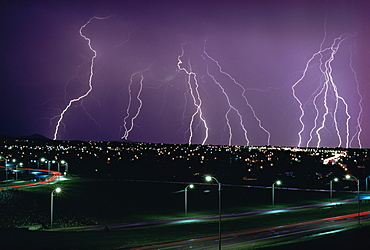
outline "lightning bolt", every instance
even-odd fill
[[[188,106],[188,101],[189,103],[188,97],[190,94],[189,95],[189,91],[188,89],[184,92],[183,96],[184,94],[184,101],[185,99],[184,105],[183,105],[179,108],[182,109],[182,124],[178,130],[179,133],[181,131],[183,127],[188,126],[185,123],[186,111],[187,111],[186,107]],[[191,131],[188,130],[184,132],[184,140],[186,140],[186,134]],[[187,84],[187,80],[185,78],[185,84]]]
[[[316,56],[320,55],[327,49],[323,50],[321,48],[321,50],[313,54],[309,60],[307,62],[303,71],[303,73],[301,77],[292,85],[292,94],[296,101],[298,102],[300,111],[301,115],[300,113],[299,121],[301,125],[301,129],[298,133],[298,137],[299,139],[298,143],[298,147],[301,147],[302,143],[302,134],[305,129],[305,125],[303,121],[303,117],[305,116],[305,111],[303,107],[303,103],[297,95],[296,92],[296,88],[300,82],[304,79],[307,73],[309,66]],[[315,109],[318,115],[318,111],[316,103],[315,105]],[[317,94],[314,99],[316,102],[316,100],[318,96]],[[320,95],[324,88],[319,92]]]
[[[356,139],[361,148],[361,136],[362,131],[361,124],[363,115],[362,104],[362,97],[356,71],[353,66],[352,56],[353,52],[351,47],[350,65],[357,87],[359,112],[356,118],[356,126],[355,133],[351,136],[350,122],[353,117],[350,113],[349,105],[333,77],[334,62],[344,41],[348,40],[355,34],[343,34],[333,39],[331,44],[324,45],[327,40],[326,21],[325,19],[324,36],[317,51],[313,53],[306,63],[301,75],[291,87],[292,94],[299,109],[299,119],[298,146],[316,144],[318,148],[325,140],[324,132],[331,132],[330,128],[334,131],[332,135],[339,146],[350,147]],[[238,129],[244,136],[245,143],[249,146],[251,133],[247,128],[249,123],[258,124],[257,131],[261,133],[270,146],[271,134],[264,126],[256,111],[247,97],[249,91],[264,91],[257,89],[249,89],[240,84],[236,78],[224,70],[224,66],[206,50],[206,39],[203,45],[203,50],[198,54],[203,60],[200,67],[198,62],[192,58],[187,59],[186,43],[181,44],[181,53],[175,55],[172,59],[177,61],[176,67],[183,81],[182,86],[187,89],[184,94],[185,100],[182,123],[189,128],[185,132],[189,144],[193,144],[199,131],[201,131],[200,140],[202,145],[206,144],[208,140],[210,127],[207,120],[205,111],[207,107],[205,96],[206,90],[206,80],[212,80],[211,84],[217,88],[216,92],[222,93],[222,99],[226,107],[221,115],[223,124],[223,131],[228,130],[228,144],[231,145],[236,134],[235,130]],[[65,127],[64,117],[69,110],[77,106],[81,106],[91,120],[100,126],[87,111],[83,104],[86,103],[86,97],[93,98],[93,80],[99,73],[95,67],[97,52],[92,45],[91,40],[84,32],[85,28],[95,20],[103,20],[111,17],[91,17],[79,30],[79,34],[86,42],[92,54],[89,64],[88,89],[80,96],[67,101],[67,92],[65,88],[65,95],[64,110],[58,110],[59,115],[50,118],[53,124],[57,121],[52,139],[57,140],[59,131]],[[134,73],[130,76],[128,88],[128,103],[119,132],[122,139],[128,139],[135,126],[135,121],[140,114],[144,103],[141,96],[144,88],[144,76],[148,78],[148,68]],[[306,99],[300,95],[301,87],[308,77],[311,69],[317,70],[319,79],[316,83],[314,91]],[[115,47],[115,49],[128,42],[133,31],[131,31],[125,41]],[[308,115],[315,113],[314,118],[307,123]],[[238,94],[233,96],[232,90],[239,90]],[[227,82],[233,85],[228,90]],[[164,94],[166,104],[167,88]],[[232,117],[236,118],[236,123],[232,122]],[[245,116],[246,112],[252,115]],[[221,79],[226,79],[224,83]],[[236,100],[230,97],[236,97]],[[160,113],[163,109],[163,103]]]
[[[57,139],[59,128],[66,113],[72,106],[73,104],[82,100],[90,94],[90,93],[93,89],[92,81],[94,74],[94,64],[97,54],[96,50],[94,50],[91,44],[91,39],[86,36],[83,34],[83,30],[86,26],[90,24],[92,20],[96,19],[98,20],[102,20],[110,18],[112,16],[107,16],[109,17],[93,17],[88,20],[85,24],[80,27],[79,32],[80,36],[87,41],[88,46],[89,48],[93,53],[93,55],[90,62],[90,71],[88,83],[89,88],[88,89],[85,93],[77,98],[73,99],[70,100],[68,104],[61,113],[57,122],[53,138],[55,140]]]
[[[143,88],[143,83],[144,79],[143,72],[149,70],[149,68],[146,69],[146,70],[133,73],[130,78],[130,82],[128,87],[129,97],[129,102],[126,111],[126,115],[123,122],[124,134],[121,138],[127,140],[131,131],[133,130],[134,126],[134,120],[139,116],[143,103],[140,96]],[[133,79],[136,75],[140,75],[139,88],[136,97],[139,103],[139,105],[135,114],[131,119],[130,122],[130,126],[127,125],[127,120],[130,116],[130,111],[132,103],[132,91]]]
[[[362,132],[361,122],[363,113],[362,104],[362,100],[363,98],[361,94],[360,89],[359,83],[357,78],[357,74],[353,67],[353,44],[350,48],[351,55],[350,58],[350,67],[354,75],[354,78],[356,83],[358,96],[359,96],[359,104],[358,102],[359,108],[359,112],[356,121],[357,121],[356,132],[353,136],[350,142],[351,145],[353,141],[357,134],[357,139],[359,147],[362,148],[362,144],[361,141],[360,136]]]
[[[216,85],[220,88],[227,101],[229,107],[225,115],[225,117],[227,125],[229,131],[229,135],[228,144],[231,145],[233,136],[232,129],[229,118],[229,115],[232,110],[238,115],[240,123],[241,128],[242,127],[247,145],[249,145],[249,140],[247,135],[247,131],[243,123],[243,118],[238,109],[233,106],[230,101],[230,99],[228,95],[222,85],[218,82],[214,76],[210,74],[208,66],[208,65],[206,62],[207,66],[206,68],[207,74],[207,75],[211,77]]]
[[[339,95],[337,86],[334,82],[332,74],[332,67],[331,63],[334,61],[335,55],[339,49],[341,43],[351,35],[345,34],[339,37],[335,38],[331,47],[330,48],[331,53],[329,59],[325,63],[325,71],[322,71],[325,77],[325,84],[329,84],[326,88],[325,95],[325,101],[327,100],[327,93],[330,86],[334,92],[335,102],[334,114],[333,115],[335,127],[338,139],[339,140],[338,147],[342,146],[342,140],[340,132],[338,126],[337,116],[339,101],[343,103],[345,107],[346,123],[346,146],[348,149],[349,127],[349,121],[351,117],[348,111],[348,105],[344,98],[340,95]],[[320,135],[320,131],[324,128],[325,124],[325,117],[324,119],[321,126],[317,131],[317,135]],[[319,137],[317,147],[320,147],[321,137]],[[327,102],[325,102],[325,107],[327,111],[328,109]],[[328,116],[328,112],[324,113],[324,117]]]
[[[299,105],[300,113],[299,121],[301,125],[301,129],[298,133],[299,142],[298,143],[298,147],[302,147],[302,135],[306,128],[303,118],[305,117],[305,111],[303,101],[298,96],[296,92],[296,88],[305,78],[310,65],[315,58],[319,56],[319,69],[322,75],[323,81],[320,88],[319,86],[313,96],[314,96],[312,101],[316,114],[314,120],[314,125],[310,132],[310,137],[306,144],[307,148],[313,138],[313,134],[316,134],[317,138],[317,147],[320,147],[322,140],[320,132],[325,128],[329,114],[332,114],[336,135],[338,139],[338,147],[342,146],[343,142],[338,123],[338,112],[340,104],[344,105],[344,114],[346,118],[345,125],[346,130],[345,141],[345,145],[348,149],[349,143],[349,135],[350,137],[349,122],[351,118],[349,111],[349,106],[344,97],[339,94],[338,88],[334,81],[332,73],[333,71],[332,63],[340,47],[341,43],[353,35],[349,34],[344,34],[334,39],[330,47],[323,48],[324,41],[326,38],[326,29],[325,31],[325,35],[323,40],[320,45],[320,49],[316,53],[315,52],[307,62],[302,75],[292,86],[292,92],[293,96]],[[325,112],[322,113],[319,109],[319,105],[318,101],[319,97],[323,98],[323,105]],[[331,93],[334,93],[330,98],[335,100],[334,108],[329,107],[328,100]],[[321,116],[321,121],[320,127],[317,122]]]
[[[202,104],[202,100],[199,91],[199,86],[197,77],[196,73],[193,72],[191,67],[190,60],[188,62],[189,66],[189,70],[181,66],[183,63],[181,59],[184,55],[184,47],[187,43],[183,43],[181,46],[181,50],[182,50],[181,54],[177,57],[178,62],[177,65],[178,70],[184,72],[187,76],[187,82],[190,94],[192,98],[194,107],[195,107],[195,111],[191,116],[189,127],[189,129],[190,133],[188,141],[189,145],[192,144],[193,135],[194,133],[193,129],[194,121],[195,117],[199,117],[200,121],[200,123],[202,123],[205,130],[205,135],[201,144],[204,145],[206,142],[208,138],[208,133],[209,129],[206,121],[203,115]]]
[[[271,135],[269,131],[263,126],[262,127],[262,122],[258,117],[253,107],[249,102],[247,97],[246,96],[246,89],[233,77],[228,73],[224,71],[219,63],[219,62],[209,55],[206,51],[206,40],[204,44],[204,49],[203,51],[204,55],[214,63],[216,64],[218,68],[220,73],[226,76],[236,85],[241,89],[241,95],[244,100],[246,104],[252,112],[253,116],[258,123],[260,129],[262,129],[267,135],[267,145],[270,145],[270,141]],[[243,124],[243,119],[240,113],[235,107],[230,104],[230,102],[229,98],[224,89],[215,79],[214,77],[209,74],[216,84],[221,88],[223,93],[227,99],[228,105],[229,105],[229,109],[226,115],[227,124],[229,128],[230,134],[229,138],[229,143],[230,145],[232,135],[231,133],[231,129],[228,118],[227,117],[231,109],[235,111],[239,117],[239,119],[240,125],[244,132],[245,139],[247,143],[248,146],[249,144],[249,140],[247,135],[247,131],[244,125]],[[207,74],[208,72],[208,66],[207,68]]]

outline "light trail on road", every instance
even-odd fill
[[[354,213],[350,214],[302,222],[255,229],[223,234],[222,239],[223,242],[222,247],[226,249],[238,246],[246,246],[245,244],[252,242],[257,241],[279,237],[280,238],[293,235],[320,231],[327,230],[332,232],[334,228],[339,231],[337,222],[342,222],[346,224],[351,223],[355,223],[357,222],[356,218],[359,213]],[[152,249],[215,249],[218,245],[218,235],[207,237],[192,239],[153,245],[134,248],[130,248],[135,250]],[[360,216],[365,216],[369,217],[370,211],[360,212]],[[350,221],[345,222],[346,218]],[[323,223],[331,223],[330,225]]]
[[[41,169],[23,168],[18,168],[19,171],[23,171],[24,170],[29,171],[33,171],[46,172],[53,175],[45,180],[44,181],[26,184],[20,185],[14,185],[2,187],[0,187],[0,189],[7,189],[18,188],[27,187],[51,183],[58,180],[58,177],[62,176],[62,174],[60,172],[48,170]],[[8,169],[12,169],[11,168],[3,166],[0,166],[0,168]]]

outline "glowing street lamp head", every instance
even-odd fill
[[[205,180],[208,182],[212,181],[212,177],[211,176],[207,176],[206,175]]]
[[[194,187],[193,183],[192,185],[191,183],[189,186],[190,189],[193,189]]]
[[[65,164],[67,162],[65,160],[61,160],[61,164]]]
[[[338,182],[340,180],[338,178],[334,178],[333,180],[334,182]]]
[[[277,184],[275,185],[281,185],[283,183],[279,180],[278,179],[275,183]]]
[[[352,177],[350,175],[346,175],[345,177],[346,179],[350,179]]]
[[[40,160],[41,162],[45,162],[47,160],[45,158],[41,158]]]
[[[60,193],[61,191],[61,187],[60,189],[59,187],[55,189],[56,194],[57,193]]]

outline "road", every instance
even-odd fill
[[[304,222],[268,227],[255,229],[236,232],[223,234],[222,237],[222,249],[248,249],[266,246],[275,243],[286,241],[293,238],[313,237],[328,234],[335,233],[349,229],[357,225],[357,213],[345,215]],[[130,249],[142,250],[147,249],[212,249],[217,249],[219,244],[218,239],[218,235],[215,236],[199,238],[153,245],[134,248]],[[366,221],[370,220],[370,211],[360,213],[362,224]]]
[[[29,187],[33,186],[46,184],[56,182],[54,181],[58,181],[58,178],[63,175],[60,172],[48,170],[41,169],[23,168],[18,168],[18,170],[32,171],[41,172],[45,172],[53,175],[49,177],[43,181],[36,182],[32,183],[15,185],[12,185],[0,187],[0,189],[7,189],[18,188]],[[7,168],[11,169],[9,167],[1,166],[0,167],[1,168]]]
[[[206,216],[189,217],[185,219],[183,218],[179,218],[160,220],[147,221],[137,222],[125,224],[120,224],[108,225],[109,228],[114,230],[121,229],[142,227],[149,226],[153,226],[171,224],[179,224],[194,223],[212,219],[218,219],[219,215],[204,215]],[[302,209],[317,207],[327,207],[334,206],[347,203],[356,200],[356,198],[350,198],[352,199],[347,199],[333,202],[319,203],[296,206],[286,207],[282,209],[268,209],[248,211],[246,212],[234,213],[222,214],[222,219],[229,218],[234,218],[252,215],[278,213],[292,211]],[[87,226],[68,228],[63,228],[53,229],[53,231],[103,231],[106,225],[95,225],[91,226]]]
[[[284,242],[298,238],[310,238],[317,236],[339,232],[357,226],[358,219],[358,213],[351,214],[314,220],[303,222],[252,229],[222,234],[222,249],[249,249],[257,247],[262,247],[273,243]],[[217,249],[219,236],[215,235],[209,237],[193,238],[185,240],[142,246],[134,248],[120,248],[124,249]],[[151,221],[126,224],[108,225],[109,230],[116,230],[132,228],[137,229],[141,227],[153,227],[154,231],[156,226],[163,226],[167,224],[190,223],[195,223],[212,219],[217,219],[217,215],[202,216],[184,219],[173,219],[157,221]],[[308,205],[283,208],[284,210],[278,209],[251,211],[242,213],[228,214],[223,214],[222,218],[238,217],[258,214],[275,213],[285,212],[290,210],[303,209],[320,206],[329,206],[348,202],[354,199],[350,199],[331,203],[314,204]],[[103,231],[106,226],[98,225],[85,227],[75,228],[53,229],[53,231]],[[361,223],[365,224],[367,220],[370,220],[370,211],[360,213]]]

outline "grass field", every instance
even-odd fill
[[[21,190],[29,200],[23,206],[36,207],[38,212],[48,215],[50,211],[50,193],[57,186],[62,187],[62,193],[54,198],[54,227],[60,227],[60,218],[67,214],[101,225],[107,225],[122,224],[141,221],[159,220],[177,218],[185,218],[184,211],[184,189],[187,184],[101,180],[73,180],[61,182],[57,184]],[[86,232],[32,231],[6,228],[1,230],[2,246],[14,246],[19,249],[31,246],[40,249],[58,248],[63,249],[109,249],[176,240],[209,235],[216,235],[218,228],[217,219],[207,219],[196,223],[182,224],[170,224],[155,226],[104,231]],[[222,222],[222,228],[225,232],[242,230],[309,220],[358,212],[356,203],[350,203],[339,206],[303,209],[293,212],[284,212],[272,214],[256,215],[244,217],[224,218]],[[235,213],[272,208],[271,201],[272,196],[271,189],[233,187],[223,186],[222,191],[222,214]],[[188,217],[218,214],[218,191],[216,185],[196,185],[196,189],[188,191]],[[329,201],[329,192],[292,191],[276,188],[275,193],[275,208],[281,208]],[[355,194],[345,193],[334,193],[334,199],[354,198]],[[370,206],[366,203],[361,205],[362,211],[370,210]],[[22,237],[22,241],[14,240]]]

